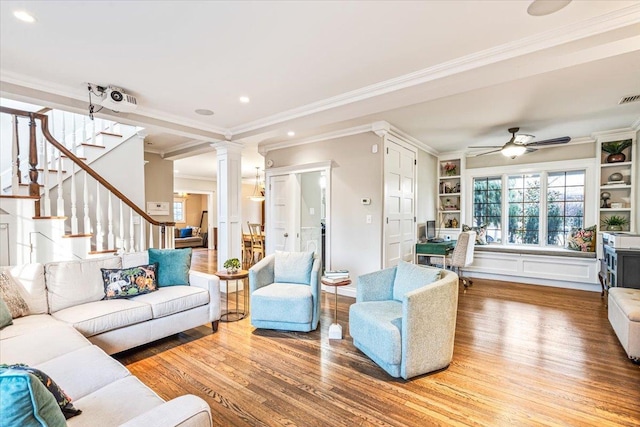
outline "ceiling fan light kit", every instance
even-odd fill
[[[524,134],[520,135],[516,135],[520,128],[518,127],[508,128],[508,132],[512,134],[511,138],[507,143],[502,146],[472,146],[469,148],[495,148],[493,150],[475,155],[480,156],[493,153],[500,152],[506,157],[509,157],[513,159],[523,154],[536,151],[536,149],[530,147],[537,146],[542,146],[564,144],[569,142],[571,138],[567,136],[535,142],[529,142],[535,137],[532,135],[528,135]]]
[[[505,144],[501,150],[501,153],[506,157],[514,158],[523,154],[528,150],[524,145],[518,145],[511,141],[510,141]]]

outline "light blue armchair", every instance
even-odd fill
[[[349,316],[349,329],[354,345],[392,376],[406,379],[447,367],[452,361],[458,300],[458,276],[450,271],[401,262],[398,266],[358,277],[356,303],[351,305]]]
[[[251,310],[251,324],[257,328],[307,332],[314,330],[318,327],[320,311],[320,260],[313,257],[313,252],[277,252],[274,254],[268,255],[249,269],[250,306]]]

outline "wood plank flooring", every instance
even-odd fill
[[[406,381],[391,378],[354,347],[348,332],[348,309],[354,298],[338,297],[339,320],[347,337],[342,340],[328,340],[328,330],[333,314],[333,294],[323,294],[321,323],[318,330],[307,334],[253,329],[248,319],[232,323],[220,323],[218,333],[212,334],[209,326],[200,327],[115,356],[165,400],[190,392],[209,402],[215,425],[228,426],[433,426],[640,426],[640,367],[628,360],[608,322],[605,303],[598,293],[476,279],[468,291],[460,294],[453,363],[445,370]],[[208,272],[216,271],[215,251],[194,251],[194,268]]]

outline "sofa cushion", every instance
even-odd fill
[[[436,268],[430,267],[420,266],[403,261],[400,261],[398,265],[394,281],[393,292],[393,300],[402,301],[404,295],[425,285],[439,280],[441,274],[441,270]]]
[[[127,421],[164,403],[153,391],[132,375],[113,382],[88,395],[76,400],[75,405],[83,410],[83,415],[68,420],[68,427],[119,426]]]
[[[394,300],[374,301],[362,302],[351,305],[349,315],[349,330],[353,340],[363,346],[376,362],[381,361],[387,364],[396,365],[401,364],[402,348],[401,336],[402,326],[402,303]]]
[[[2,426],[37,426],[62,427],[66,425],[65,418],[54,397],[36,376],[23,370],[0,368],[0,406],[2,410]]]
[[[74,402],[83,397],[115,381],[131,375],[126,368],[95,345],[84,347],[37,365],[36,367],[48,373],[51,377],[56,378],[58,383],[72,399]],[[69,375],[71,366],[73,375]]]
[[[101,300],[105,296],[100,268],[112,269],[121,268],[121,258],[111,256],[104,258],[49,263],[45,265],[45,275],[47,287],[50,311],[54,313],[60,310],[89,302]]]
[[[179,238],[193,237],[192,236],[192,229],[190,228],[182,228],[184,229],[180,229],[180,233]]]
[[[252,312],[251,316],[253,320],[281,322],[296,323],[308,323],[312,321],[313,309],[313,298],[310,286],[296,284],[282,283],[274,283],[255,290],[251,295]]]
[[[313,258],[314,252],[290,252],[276,251],[274,265],[274,282],[287,283],[310,284],[311,271],[313,266]]]
[[[0,333],[0,340],[11,338],[16,336],[30,333],[32,330],[53,325],[61,324],[60,322],[49,315],[45,314],[41,314],[39,315],[34,315],[24,316],[13,320],[11,327],[3,329]]]
[[[0,329],[2,329],[6,326],[10,325],[13,323],[13,319],[8,307],[4,301],[0,297]]]
[[[209,294],[207,290],[193,286],[171,286],[162,289],[161,291],[135,297],[133,301],[144,303],[151,306],[153,318],[158,318],[167,316],[201,306],[205,305],[209,303]]]
[[[0,363],[9,364],[23,363],[34,366],[62,355],[83,347],[90,346],[90,342],[71,326],[61,322],[57,322],[49,326],[36,328],[27,333],[0,340]],[[14,320],[16,323],[23,318]],[[13,328],[13,325],[5,329]]]
[[[189,285],[189,271],[191,263],[192,252],[192,248],[176,249],[156,249],[148,248],[149,258],[149,264],[158,263],[158,274],[157,279],[159,287],[178,285]]]
[[[10,272],[14,282],[18,285],[18,289],[21,295],[28,305],[30,314],[43,314],[48,313],[47,295],[44,276],[44,268],[43,264],[37,263],[7,267],[3,267],[2,271]]]
[[[30,373],[36,377],[54,397],[65,418],[68,419],[78,415],[83,411],[75,408],[71,402],[71,398],[67,394],[53,379],[52,377],[40,369],[23,364],[16,364],[12,365],[2,365],[9,369]]]
[[[29,314],[29,308],[26,302],[22,297],[19,291],[18,286],[14,281],[11,275],[8,271],[2,271],[0,274],[0,298],[5,302],[13,319],[18,318]]]
[[[52,314],[55,318],[71,325],[86,337],[90,337],[105,332],[146,321],[152,319],[152,312],[151,307],[147,304],[129,299],[115,299],[111,300],[104,300],[87,303],[67,308]]]
[[[157,263],[148,265],[141,265],[133,267],[120,269],[101,269],[102,276],[105,295],[105,299],[131,298],[135,296],[157,291],[156,271],[157,269]]]

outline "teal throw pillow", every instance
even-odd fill
[[[40,381],[53,396],[61,410],[65,418],[68,419],[83,412],[75,408],[71,402],[71,398],[56,384],[50,376],[40,370],[24,364],[15,364],[13,365],[0,365],[0,368],[6,368],[19,371],[23,371],[33,375]]]
[[[63,427],[67,425],[63,414],[54,396],[35,375],[23,370],[0,368],[0,408],[2,408],[2,426],[22,426],[29,427],[34,426]]]
[[[13,323],[12,318],[12,316],[4,300],[0,299],[0,329],[12,324]]]
[[[430,267],[420,266],[403,261],[401,261],[397,266],[393,289],[393,300],[402,301],[404,295],[407,293],[439,280],[441,276],[441,270],[436,268]]]
[[[189,285],[189,272],[191,264],[192,252],[192,248],[186,248],[182,249],[148,249],[149,259],[149,264],[158,263],[157,276],[158,287],[178,285]]]
[[[143,265],[122,269],[109,269],[101,268],[105,295],[104,299],[109,299],[128,298],[143,294],[149,293],[157,290],[157,282],[156,277],[157,263],[149,265]]]
[[[290,252],[276,251],[274,265],[274,281],[278,283],[287,283],[310,284],[311,274],[314,258],[313,259],[314,252]]]
[[[180,230],[180,238],[183,238],[192,237],[192,229],[190,228],[185,228]]]

